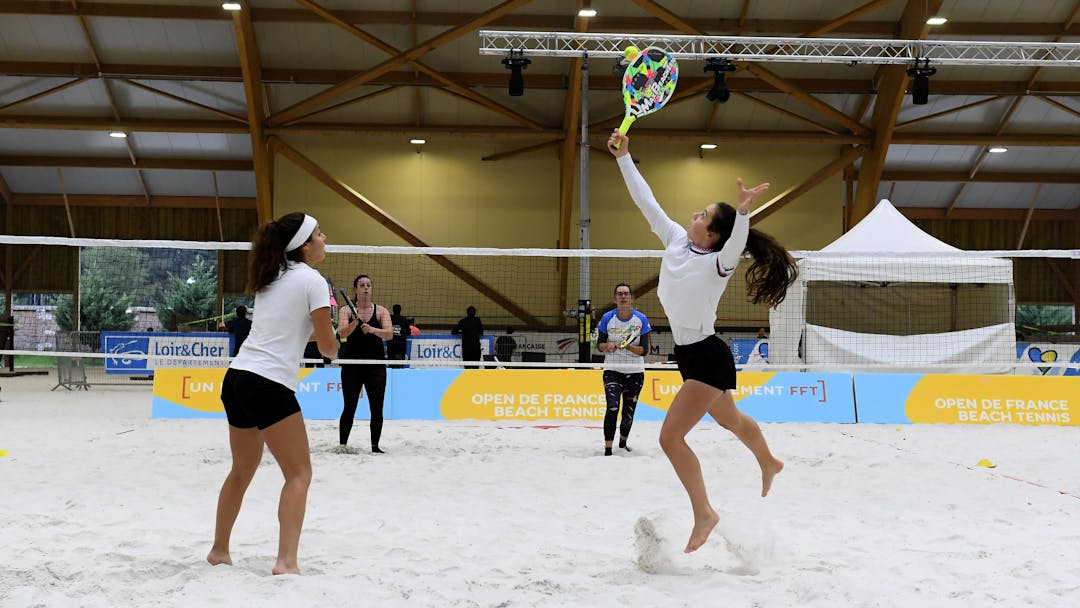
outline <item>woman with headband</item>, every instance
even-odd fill
[[[261,461],[264,442],[280,466],[285,479],[277,512],[280,526],[278,554],[272,574],[299,573],[297,552],[311,477],[310,447],[301,410],[295,395],[303,349],[313,333],[322,355],[334,359],[338,354],[338,340],[331,322],[329,295],[324,277],[311,267],[325,259],[325,237],[314,217],[300,213],[291,213],[261,226],[253,243],[247,289],[254,294],[254,316],[250,333],[231,363],[222,383],[221,397],[228,420],[232,467],[221,489],[217,508],[214,544],[206,560],[212,565],[231,564],[230,536],[247,489]],[[340,337],[346,337],[356,329],[356,321],[339,328]]]

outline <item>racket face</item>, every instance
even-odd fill
[[[659,110],[673,95],[678,79],[678,66],[676,60],[667,52],[654,47],[647,47],[631,60],[623,75],[623,98],[629,116],[640,117]]]
[[[620,343],[620,348],[625,348],[631,345],[635,339],[639,337],[641,332],[640,328],[636,328]]]

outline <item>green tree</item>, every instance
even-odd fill
[[[1073,307],[1064,305],[1043,305],[1021,304],[1016,306],[1016,325],[1025,328],[1038,328],[1049,326],[1073,324]]]
[[[215,309],[217,289],[217,275],[216,264],[200,253],[189,266],[179,275],[170,273],[163,300],[155,306],[159,319],[170,329],[177,323],[182,323],[194,320],[210,318],[216,315]]]
[[[100,247],[83,249],[81,254],[80,275],[80,329],[84,331],[128,331],[135,325],[136,317],[129,309],[134,303],[134,292],[137,287],[146,284],[145,267],[145,256],[134,249]],[[72,296],[66,294],[56,297],[55,320],[61,329],[69,331],[74,330],[74,301]]]

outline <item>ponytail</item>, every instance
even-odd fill
[[[258,228],[251,251],[247,287],[248,293],[257,293],[274,281],[287,266],[288,261],[303,261],[303,253],[299,248],[286,253],[285,249],[288,243],[301,227],[305,218],[305,214],[297,212],[288,214],[277,220],[268,222]]]
[[[759,230],[751,228],[747,240],[746,251],[754,259],[745,276],[748,284],[748,292],[753,303],[758,304],[764,303],[775,309],[785,298],[787,290],[794,282],[798,275],[798,267],[795,261],[781,244],[773,237]]]

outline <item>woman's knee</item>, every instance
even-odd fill
[[[677,449],[685,445],[685,437],[676,432],[669,431],[662,429],[659,438],[659,442],[660,446],[665,453],[669,453],[673,450]]]

